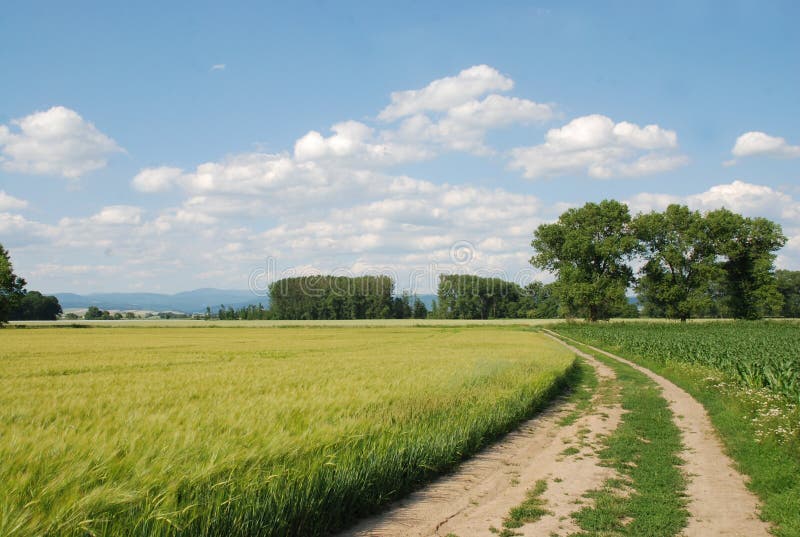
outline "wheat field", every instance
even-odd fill
[[[0,331],[0,526],[0,536],[321,535],[341,527],[446,470],[528,416],[554,394],[573,366],[573,356],[541,335],[519,327],[400,327],[187,328],[183,327],[7,329]]]

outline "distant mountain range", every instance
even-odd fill
[[[209,288],[204,288],[173,294],[143,293],[94,293],[86,295],[82,295],[71,293],[54,293],[63,309],[87,308],[92,305],[105,310],[141,310],[161,312],[168,311],[191,313],[203,313],[209,306],[215,313],[222,303],[227,307],[240,308],[248,305],[261,303],[267,308],[269,304],[269,297],[259,296],[248,290],[228,290]]]
[[[63,309],[83,309],[93,305],[104,310],[132,311],[137,310],[161,312],[170,311],[188,313],[204,313],[208,305],[215,314],[221,304],[237,309],[248,305],[261,303],[265,308],[269,306],[269,296],[259,296],[248,290],[227,290],[211,288],[204,288],[173,294],[145,293],[95,293],[84,295],[69,293],[54,293]],[[436,299],[436,295],[419,295],[420,299],[430,308],[432,301]]]

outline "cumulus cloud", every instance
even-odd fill
[[[288,248],[302,255],[313,256],[315,252],[380,252],[388,250],[397,255],[430,255],[429,261],[442,260],[449,256],[449,247],[461,239],[486,244],[487,250],[498,251],[501,244],[514,248],[526,248],[531,231],[550,214],[536,196],[512,193],[501,189],[490,189],[459,185],[439,185],[406,177],[401,180],[402,188],[394,191],[393,195],[346,207],[332,209],[321,219],[303,222],[300,226],[281,224],[262,233],[263,240],[280,248]]]
[[[764,156],[788,158],[796,158],[800,157],[800,146],[796,145],[790,145],[784,138],[769,135],[763,132],[757,131],[752,131],[743,134],[738,137],[731,152],[733,156],[738,158],[754,156]],[[724,163],[728,165],[733,164],[737,161],[735,159]]]
[[[119,225],[122,224],[139,224],[141,221],[142,209],[138,207],[126,205],[115,205],[102,208],[100,212],[91,217],[92,222],[103,224]]]
[[[555,115],[552,105],[539,103],[526,99],[501,95],[490,92],[511,90],[514,81],[486,65],[478,65],[462,71],[456,76],[437,79],[421,89],[391,93],[391,103],[379,113],[378,119],[388,122],[402,120],[396,129],[381,130],[380,139],[401,144],[406,148],[416,147],[416,151],[406,151],[407,155],[421,159],[443,151],[464,151],[479,154],[489,154],[493,152],[484,142],[487,131],[513,124],[525,124],[548,121]]]
[[[181,168],[162,166],[160,167],[143,169],[133,178],[132,183],[133,188],[140,191],[149,193],[165,191],[169,189],[178,182],[184,172]]]
[[[628,202],[632,210],[646,212],[653,210],[662,210],[670,204],[684,204],[695,210],[707,211],[718,209],[723,207],[746,216],[773,218],[800,224],[800,203],[790,195],[765,185],[759,185],[736,180],[730,183],[715,185],[704,192],[683,196],[653,193],[640,193],[630,198]]]
[[[361,122],[351,120],[335,124],[331,128],[334,134],[326,138],[317,131],[311,131],[296,141],[294,149],[294,157],[297,162],[320,161],[335,161],[341,164],[378,165],[390,165],[402,162],[423,160],[433,156],[433,151],[419,145],[393,143],[385,139],[383,140],[376,138],[375,130]]]
[[[776,261],[777,268],[791,270],[796,270],[800,269],[800,222],[797,227],[788,230],[783,229],[788,238],[787,243],[781,252],[779,252]]]
[[[313,199],[316,195],[328,192],[333,188],[332,179],[334,171],[318,165],[314,162],[298,162],[286,154],[250,153],[243,153],[228,156],[219,161],[202,163],[193,170],[182,173],[177,180],[178,184],[193,195],[231,195],[276,196],[272,201],[286,201],[290,198],[306,196]]]
[[[393,92],[391,96],[391,103],[379,113],[379,120],[392,121],[407,116],[430,111],[444,111],[487,93],[491,91],[507,91],[512,89],[514,84],[511,79],[501,74],[495,69],[487,65],[477,65],[461,71],[457,76],[443,78],[435,80],[422,89]]]
[[[131,184],[134,189],[144,192],[160,192],[178,186],[193,194],[212,193],[263,194],[281,187],[291,188],[293,182],[301,184],[313,184],[315,180],[315,167],[313,163],[307,164],[297,163],[287,154],[243,153],[229,156],[217,162],[206,162],[199,165],[192,171],[185,171],[181,168],[167,167],[145,168],[134,177]]]
[[[390,171],[395,165],[429,159],[448,151],[493,154],[486,141],[492,129],[550,121],[555,115],[554,105],[497,93],[512,90],[514,81],[485,64],[433,82],[420,89],[393,93],[390,104],[378,115],[379,120],[341,121],[326,130],[310,130],[284,151],[269,153],[257,151],[227,155],[184,168],[169,166],[143,168],[131,181],[132,189],[153,194],[175,188],[184,198],[166,209],[145,211],[135,206],[111,205],[86,218],[64,218],[55,225],[36,224],[14,215],[0,218],[0,227],[27,229],[28,236],[44,237],[38,260],[58,258],[58,266],[84,266],[89,258],[103,266],[116,267],[120,274],[141,274],[142,281],[181,289],[211,277],[215,286],[244,287],[250,271],[270,255],[284,267],[311,268],[319,271],[386,269],[408,274],[433,262],[448,271],[466,267],[452,266],[451,246],[467,241],[474,249],[469,269],[504,270],[510,275],[533,270],[529,265],[531,232],[541,223],[555,219],[568,205],[564,203],[543,203],[538,197],[502,189],[431,182]],[[533,177],[583,171],[595,177],[632,176],[672,169],[685,163],[686,158],[678,153],[676,132],[653,125],[641,126],[596,115],[576,119],[548,132],[542,145],[514,150],[512,163]],[[34,252],[39,247],[31,241],[23,250]]]
[[[374,185],[375,169],[431,159],[444,151],[466,151],[478,154],[492,153],[484,141],[488,130],[515,124],[548,121],[554,114],[552,106],[525,99],[486,93],[490,91],[512,89],[513,82],[489,66],[481,65],[464,70],[459,75],[433,81],[423,89],[392,94],[393,103],[381,113],[383,117],[406,118],[393,128],[378,129],[360,121],[350,120],[334,124],[329,135],[312,130],[296,140],[291,153],[270,154],[257,152],[231,155],[219,161],[200,164],[193,172],[167,166],[142,169],[132,180],[132,188],[144,192],[161,192],[177,184],[193,194],[226,193],[261,195],[272,193],[283,198],[334,194],[352,188],[373,188],[386,185],[389,181],[383,179]]]
[[[487,131],[513,124],[525,124],[547,121],[555,115],[551,105],[541,104],[529,100],[492,94],[481,100],[472,100],[452,108],[438,118],[432,119],[424,114],[417,114],[403,120],[395,131],[386,131],[383,136],[393,140],[400,140],[406,143],[426,143],[430,147],[448,150],[470,152],[476,154],[488,154],[493,152],[484,142]]]
[[[7,212],[0,212],[0,235],[3,245],[8,248],[13,247],[26,247],[50,241],[55,238],[57,234],[57,230],[51,226],[32,220],[28,219],[21,215]]]
[[[516,122],[521,123],[543,122],[553,118],[554,112],[551,105],[538,103],[525,99],[492,94],[481,100],[471,100],[463,104],[450,108],[447,113],[449,119],[463,124],[486,128],[492,128],[509,125]]]
[[[525,177],[532,179],[583,171],[594,178],[630,177],[663,172],[685,165],[688,161],[686,157],[675,152],[677,148],[677,136],[675,132],[656,125],[639,126],[628,122],[616,123],[606,116],[595,114],[577,118],[560,128],[551,129],[547,132],[544,143],[536,146],[515,148],[511,152],[512,159],[510,165],[511,169],[522,169]]]
[[[4,190],[0,190],[0,211],[17,210],[26,208],[28,205],[28,201],[17,198],[8,194]]]
[[[111,155],[123,151],[114,140],[101,132],[91,123],[85,120],[76,112],[62,106],[55,106],[45,111],[37,112],[19,119],[12,120],[10,125],[0,125],[0,167],[6,171],[30,174],[53,175],[60,175],[67,178],[77,178],[89,172],[105,167]]]

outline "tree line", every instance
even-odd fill
[[[555,284],[536,281],[524,286],[501,279],[458,274],[460,275],[441,275],[437,291],[437,297],[432,306],[430,317],[442,319],[486,319],[509,318],[530,318],[551,319],[560,317],[562,310]],[[626,301],[614,310],[614,317],[637,317],[639,313],[636,305]]]

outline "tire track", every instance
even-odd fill
[[[584,345],[594,351],[625,364],[643,373],[660,386],[674,416],[676,425],[681,431],[685,450],[681,455],[686,462],[684,467],[688,480],[687,492],[689,499],[687,507],[690,514],[688,525],[682,533],[685,537],[733,536],[750,537],[766,537],[770,535],[769,526],[758,517],[759,503],[755,495],[746,488],[746,478],[734,468],[733,461],[727,456],[704,407],[689,394],[670,381],[648,369],[626,359],[592,346]],[[544,330],[554,338],[581,343],[568,337]]]

